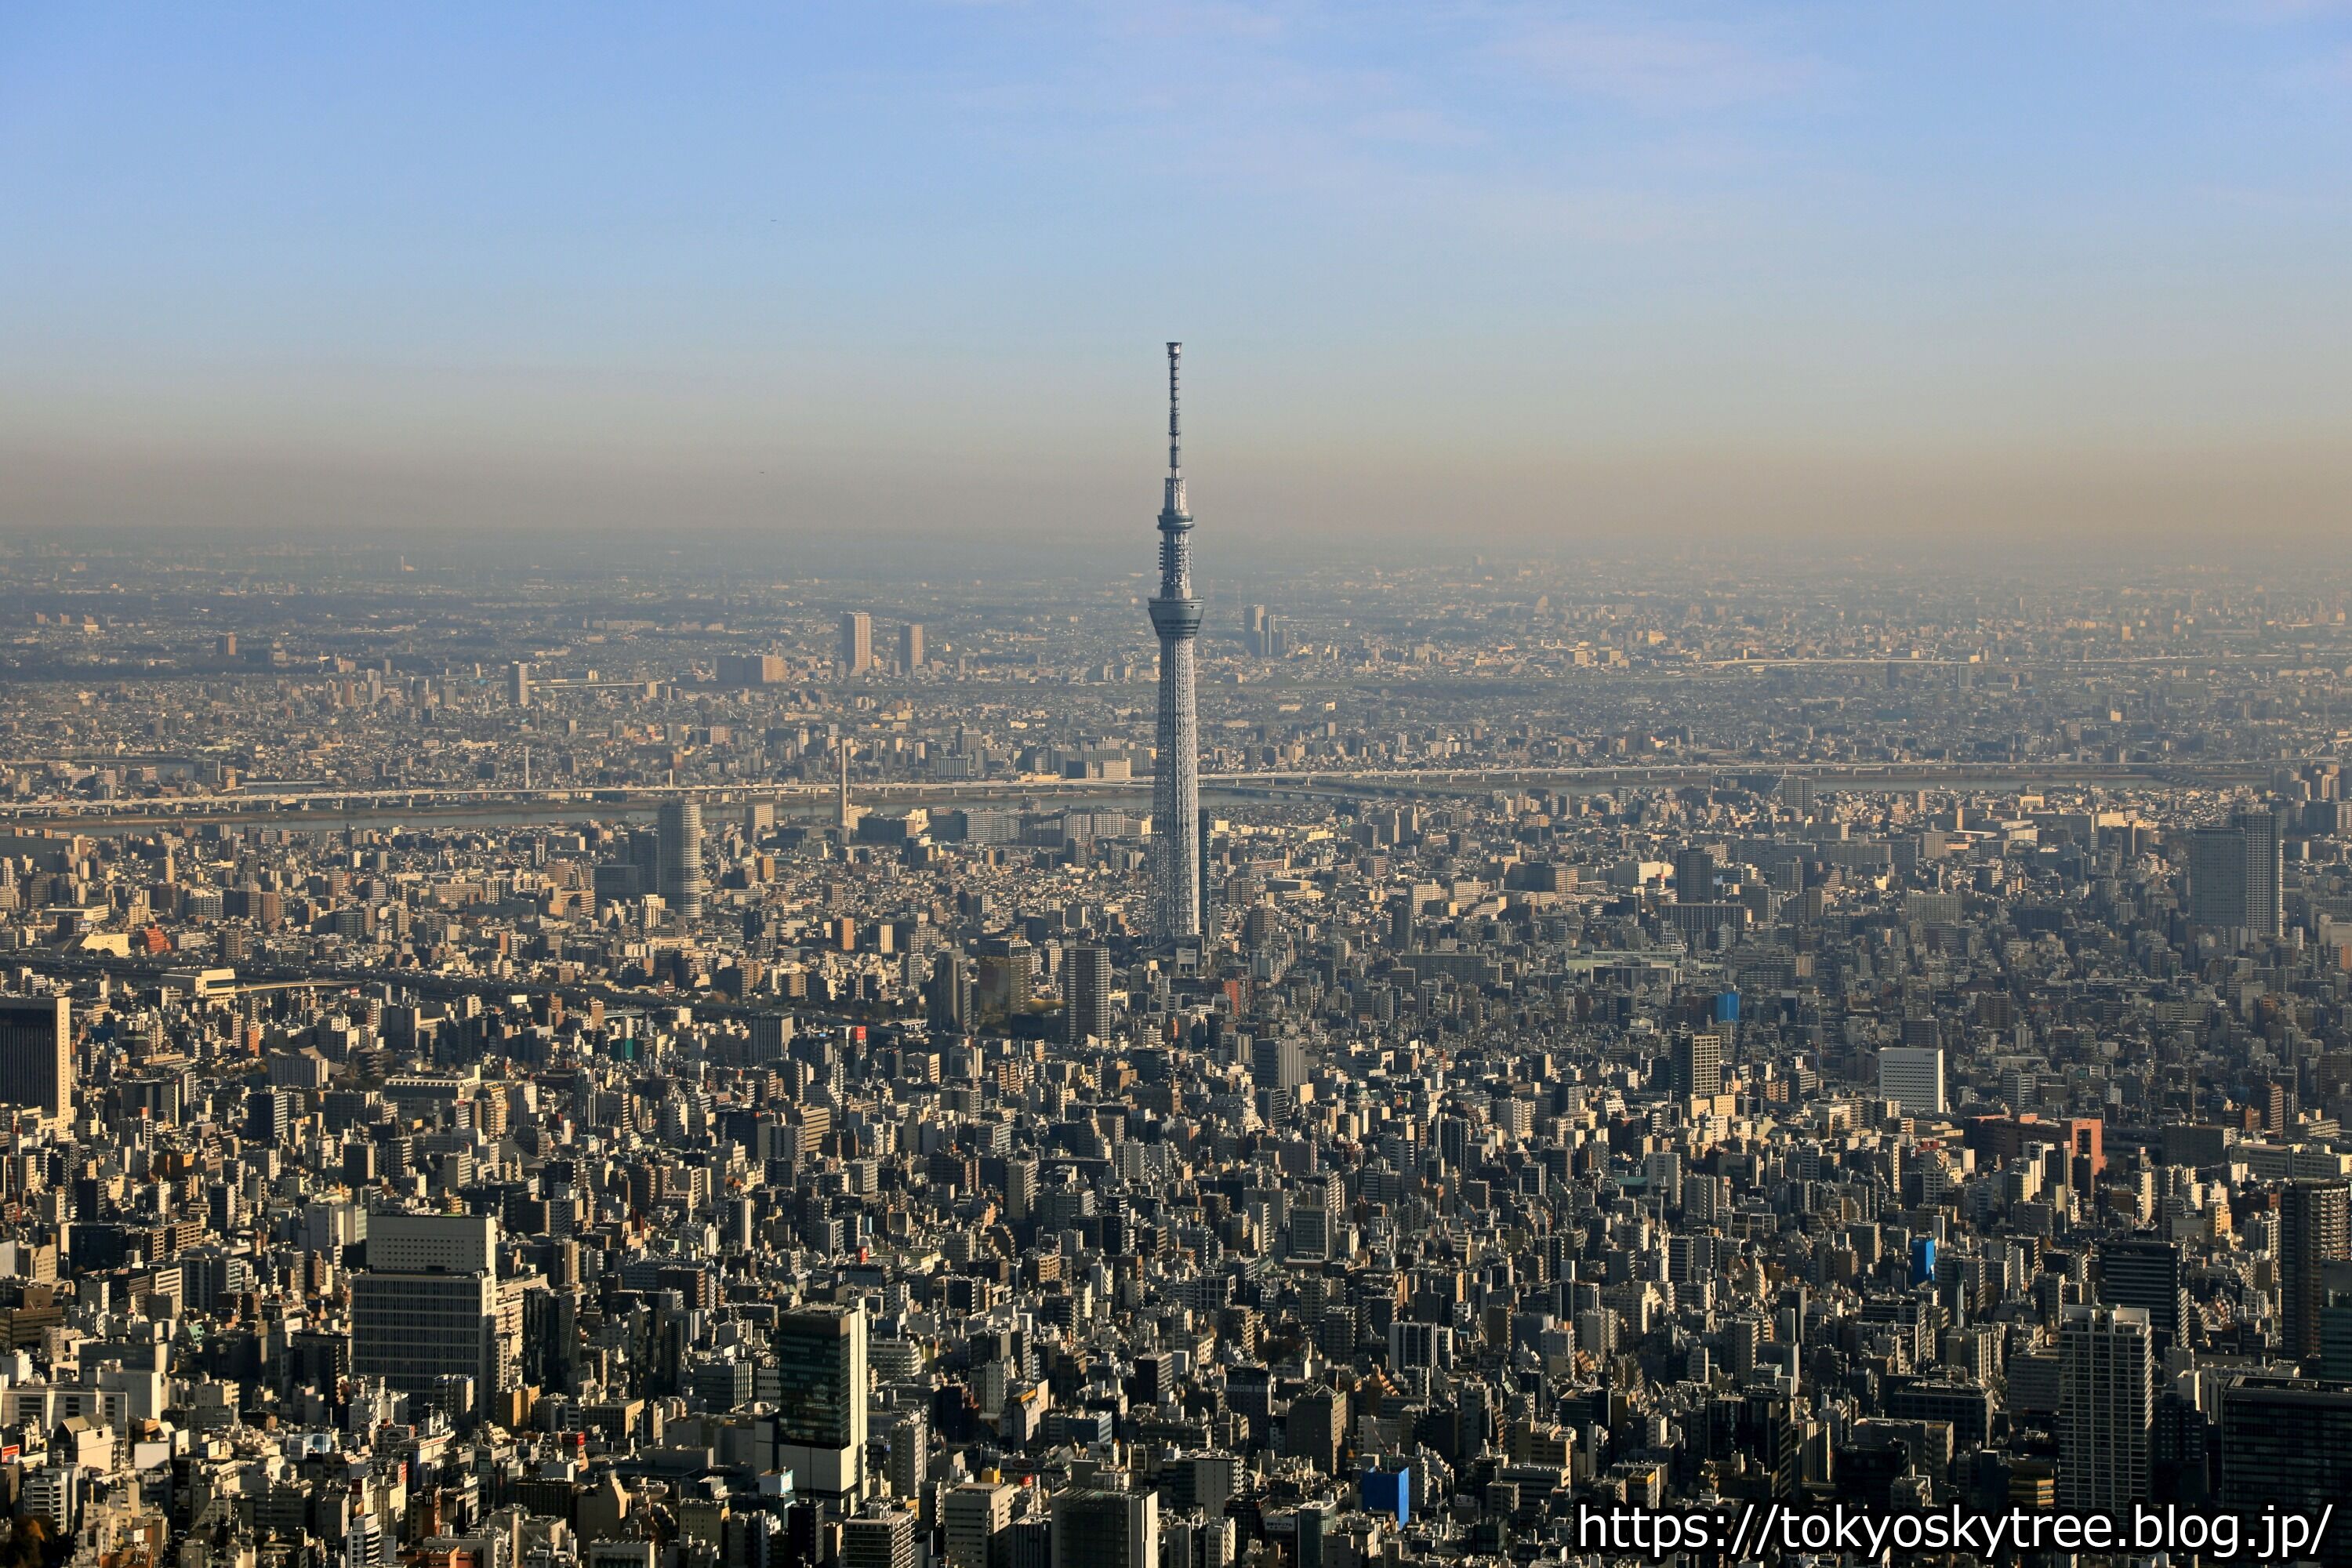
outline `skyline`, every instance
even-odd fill
[[[0,325],[0,524],[607,531],[644,525],[820,542],[874,531],[1117,548],[1150,509],[1132,479],[1150,457],[1142,355],[1163,337],[1212,345],[1197,444],[1218,475],[1213,510],[1236,532],[1398,543],[1429,529],[1509,548],[1762,534],[1909,551],[1963,536],[2200,543],[2325,537],[2352,485],[2330,258],[2346,238],[2352,31],[2334,4],[1987,8],[1370,6],[1031,5],[673,15],[252,10],[226,19],[141,9],[13,16],[0,33],[0,194],[17,215],[0,275],[17,308]]]

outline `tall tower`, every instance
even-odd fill
[[[846,677],[865,674],[873,666],[871,614],[865,612],[845,612],[840,618],[840,647],[838,659],[841,673]]]
[[[849,767],[852,745],[845,735],[836,746],[838,767],[836,799],[836,825],[845,836],[857,828],[862,813],[853,805],[850,791]]]
[[[0,1105],[37,1110],[46,1118],[61,1121],[70,1118],[75,1073],[71,1047],[70,1003],[63,996],[12,997],[0,1002]]]
[[[657,837],[658,891],[671,913],[681,921],[696,921],[701,917],[704,892],[701,814],[698,803],[681,800],[663,803],[657,812]]]
[[[2067,1307],[2061,1329],[2061,1380],[2059,1506],[2073,1510],[2121,1514],[2147,1498],[2154,1397],[2151,1331],[2147,1312],[2133,1307],[2086,1306]]]
[[[1159,594],[1148,605],[1160,647],[1152,857],[1152,928],[1155,941],[1164,943],[1202,934],[1202,910],[1195,648],[1203,606],[1192,593],[1188,537],[1192,529],[1180,459],[1178,395],[1181,342],[1168,342],[1170,466],[1160,518],[1161,581]]]
[[[2297,1181],[2287,1184],[2281,1195],[2279,1241],[2284,1352],[2294,1360],[2311,1357],[2321,1352],[2321,1310],[2326,1304],[2326,1267],[2352,1256],[2352,1194],[2343,1183]]]

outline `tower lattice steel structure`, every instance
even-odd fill
[[[1160,644],[1160,677],[1151,868],[1153,931],[1158,942],[1168,942],[1202,934],[1202,901],[1194,650],[1203,607],[1192,591],[1188,539],[1194,523],[1188,511],[1180,455],[1178,391],[1181,342],[1168,342],[1170,465],[1158,526],[1160,533],[1160,587],[1148,607]]]

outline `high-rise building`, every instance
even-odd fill
[[[1035,1204],[1038,1191],[1040,1169],[1038,1162],[1033,1158],[1017,1158],[1006,1161],[1004,1182],[1006,1218],[1016,1223],[1028,1219]]]
[[[2284,932],[2284,847],[2276,816],[2266,806],[2238,814],[2233,822],[2246,842],[2248,930],[2257,939],[2277,940]]]
[[[1250,1070],[1254,1084],[1261,1089],[1295,1090],[1307,1080],[1311,1068],[1305,1043],[1297,1038],[1266,1036],[1255,1038],[1251,1044]]]
[[[909,1509],[892,1508],[845,1521],[843,1525],[841,1559],[844,1568],[916,1568],[918,1516]]]
[[[520,1313],[504,1314],[496,1270],[496,1222],[488,1216],[390,1214],[372,1215],[367,1227],[367,1266],[352,1276],[351,1366],[355,1375],[381,1377],[393,1390],[415,1394],[445,1394],[459,1377],[471,1380],[473,1406],[479,1409],[510,1380],[520,1360]]]
[[[845,836],[856,832],[865,811],[853,803],[850,792],[850,762],[854,747],[850,741],[845,736],[836,743],[837,779],[835,809],[836,826]]]
[[[2218,1423],[2221,1454],[2221,1503],[2251,1514],[2261,1511],[2316,1510],[2352,1493],[2352,1389],[2287,1379],[2250,1377],[2233,1382],[2221,1390]],[[2337,1529],[2317,1543],[2314,1557],[2330,1565],[2352,1561],[2352,1541]]]
[[[703,903],[702,822],[699,804],[689,801],[673,801],[660,805],[657,819],[659,877],[659,893],[671,913],[681,921],[699,919]]]
[[[929,1474],[929,1420],[920,1408],[904,1412],[887,1432],[887,1467],[893,1497],[909,1500],[922,1498]]]
[[[1064,1021],[1066,1043],[1082,1046],[1088,1038],[1108,1042],[1111,1037],[1111,1007],[1112,967],[1108,949],[1097,942],[1078,943],[1069,951]]]
[[[1694,847],[1680,850],[1675,857],[1675,900],[1681,903],[1703,903],[1714,901],[1716,864],[1712,852],[1706,848]]]
[[[1947,1110],[1944,1053],[1941,1046],[1906,1046],[1883,1047],[1878,1056],[1879,1098],[1900,1103],[1906,1116],[1939,1116]]]
[[[70,1040],[70,1003],[64,996],[0,997],[0,1102],[38,1110],[46,1119],[65,1120],[70,1116],[74,1076]]]
[[[1009,1527],[1017,1489],[1004,1482],[975,1481],[961,1483],[948,1490],[943,1500],[942,1511],[948,1568],[992,1568],[992,1542]]]
[[[911,673],[922,668],[926,662],[925,626],[919,623],[909,623],[900,626],[898,662],[904,672]]]
[[[1159,1531],[1157,1493],[1073,1487],[1055,1495],[1052,1505],[1051,1568],[1158,1568]]]
[[[866,612],[846,612],[840,618],[838,663],[845,677],[865,674],[873,665],[872,637],[872,616]]]
[[[2060,1333],[2061,1391],[2059,1422],[2061,1461],[2057,1494],[2061,1507],[2083,1512],[2123,1513],[2147,1498],[2154,1394],[2151,1331],[2147,1312],[2129,1307],[2068,1306]]]
[[[2140,1309],[2147,1313],[2158,1350],[2178,1341],[2188,1309],[2179,1245],[2153,1235],[2108,1237],[2098,1247],[2101,1300],[2106,1304]]]
[[[2190,837],[2189,875],[2190,918],[2196,925],[2223,931],[2243,929],[2247,924],[2248,890],[2246,885],[2247,854],[2243,836],[2233,827],[2209,827],[2198,829]]]
[[[1449,1326],[1420,1321],[1402,1321],[1388,1324],[1389,1366],[1393,1369],[1424,1368],[1438,1373],[1451,1372],[1454,1360],[1454,1331]]]
[[[1280,618],[1265,605],[1253,605],[1246,607],[1244,617],[1244,639],[1246,651],[1254,657],[1267,658],[1280,658],[1287,656],[1289,649],[1287,635],[1280,623]]]
[[[2345,1183],[2291,1182],[2281,1194],[2279,1240],[2283,1341],[2286,1354],[2297,1358],[2314,1357],[2321,1352],[2321,1314],[2326,1302],[2327,1266],[2352,1258],[2352,1190]]]
[[[933,1029],[950,1034],[964,1034],[970,1027],[973,998],[970,967],[961,953],[952,949],[944,949],[934,957],[929,980],[925,988],[927,1019]]]
[[[1152,934],[1156,942],[1168,944],[1202,935],[1202,915],[1195,666],[1195,647],[1202,613],[1202,603],[1192,595],[1188,539],[1192,527],[1181,466],[1178,394],[1181,342],[1170,342],[1168,348],[1170,466],[1158,526],[1161,536],[1160,593],[1148,605],[1160,649],[1152,847]]]
[[[511,665],[509,672],[509,697],[511,704],[518,708],[530,707],[533,694],[533,667],[530,662],[519,661]]]
[[[1318,1385],[1295,1396],[1286,1426],[1286,1454],[1305,1458],[1316,1469],[1327,1475],[1339,1474],[1339,1466],[1349,1446],[1349,1401],[1346,1391]]]
[[[1675,1093],[1685,1098],[1701,1097],[1711,1098],[1723,1092],[1722,1037],[1710,1032],[1680,1037],[1674,1043],[1671,1058]]]
[[[793,1471],[799,1490],[822,1501],[850,1505],[865,1496],[864,1455],[867,1435],[866,1323],[861,1310],[812,1309],[782,1315],[772,1337],[782,1386],[776,1419],[779,1465]]]
[[[2235,814],[2227,826],[2198,829],[2191,837],[2189,873],[2190,918],[2194,924],[2218,931],[2242,931],[2257,939],[2276,939],[2284,931],[2283,849],[2276,817],[2267,807]]]

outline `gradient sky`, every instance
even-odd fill
[[[1187,339],[1189,457],[1202,538],[1318,540],[1331,529],[1570,549],[1669,532],[1905,543],[1980,537],[2344,540],[2352,460],[2352,5],[2302,0],[1612,4],[1273,0],[622,5],[11,5],[0,16],[0,526],[247,523],[292,528],[757,530],[779,541],[995,533],[1148,545],[1158,494],[1160,339]]]

